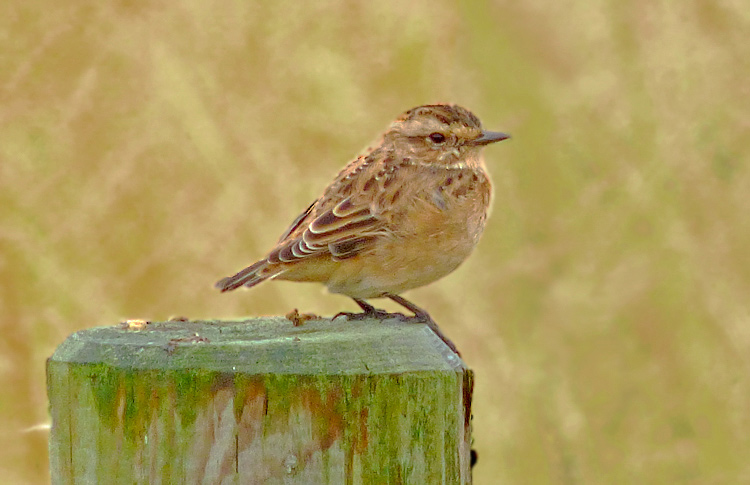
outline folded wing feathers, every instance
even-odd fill
[[[371,214],[369,207],[363,207],[353,204],[350,199],[345,199],[313,220],[303,232],[269,254],[267,261],[271,264],[290,263],[308,256],[321,253],[328,250],[335,259],[345,259],[353,256],[361,250],[365,244],[374,240],[373,231],[379,220]]]
[[[280,240],[281,245],[271,252],[266,259],[257,262],[234,275],[221,280],[215,285],[222,291],[229,291],[244,285],[253,286],[267,279],[276,277],[286,270],[278,266],[284,263],[291,263],[310,256],[328,251],[336,262],[353,257],[374,241],[379,229],[379,220],[373,215],[368,207],[357,206],[347,198],[314,219],[302,233],[291,239],[284,242],[290,235],[305,224],[305,220],[314,209],[315,202],[296,219]]]
[[[339,228],[363,221],[376,221],[375,217],[371,214],[369,207],[361,208],[345,213],[336,210],[336,206],[334,208],[327,211],[313,221],[304,233],[310,233],[316,235],[322,235],[335,233]]]

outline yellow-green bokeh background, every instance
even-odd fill
[[[476,371],[474,436],[480,459],[474,475],[476,483],[750,483],[750,9],[740,0],[413,2],[212,2],[198,1],[26,2],[14,0],[0,7],[0,219],[0,471],[6,484],[47,482],[46,432],[31,427],[48,421],[43,361],[68,334],[87,327],[114,324],[124,318],[223,317],[286,313],[292,308],[323,314],[356,309],[350,301],[313,285],[273,282],[246,292],[217,294],[211,283],[259,257],[336,172],[399,113],[418,104],[441,101],[459,102],[476,112],[488,128],[510,131],[514,138],[486,150],[497,188],[493,217],[476,253],[451,277],[406,295],[430,311]]]

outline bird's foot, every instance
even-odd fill
[[[396,319],[403,322],[407,321],[411,318],[401,313],[393,313],[378,309],[363,300],[358,299],[354,299],[357,304],[364,310],[360,313],[340,312],[334,316],[334,319],[340,316],[344,316],[349,320],[361,320],[373,318],[379,320],[392,319]]]
[[[384,310],[374,308],[370,311],[366,310],[360,313],[348,312],[338,312],[333,318],[335,319],[342,316],[348,320],[357,321],[374,318],[380,320],[390,319],[394,318],[400,321],[408,321],[409,317],[401,313],[391,313]]]
[[[412,312],[414,316],[408,316],[401,313],[391,313],[376,308],[363,300],[357,298],[353,298],[356,303],[362,308],[363,312],[359,313],[341,312],[335,315],[334,319],[340,316],[344,316],[349,320],[361,320],[371,318],[382,320],[394,318],[403,323],[421,323],[425,324],[455,353],[460,356],[460,353],[455,345],[440,329],[437,324],[426,311],[410,302],[402,297],[392,294],[386,294],[384,295]]]

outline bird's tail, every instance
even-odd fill
[[[218,281],[215,286],[223,292],[230,291],[243,286],[251,287],[277,275],[280,271],[267,271],[269,264],[268,259],[263,259],[244,269],[232,276],[226,277]]]

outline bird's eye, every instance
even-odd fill
[[[430,140],[435,143],[438,144],[445,142],[446,138],[442,133],[436,132],[429,135]]]

